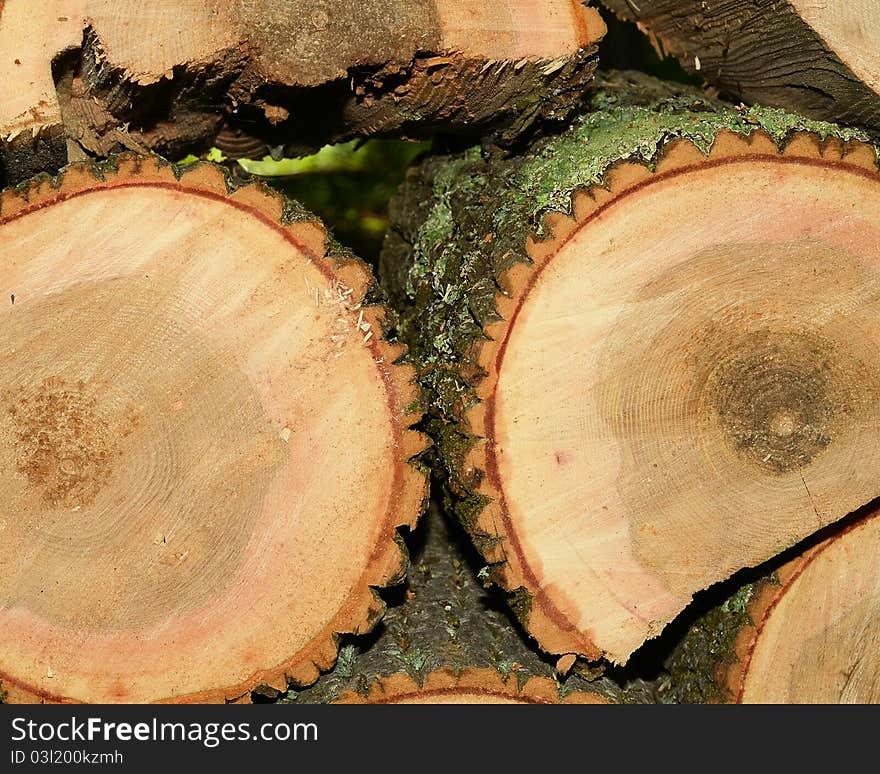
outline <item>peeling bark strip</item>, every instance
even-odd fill
[[[718,86],[724,95],[751,103],[762,103],[799,111],[815,118],[880,129],[880,1],[842,2],[817,2],[813,0],[625,0],[602,0],[603,4],[624,19],[635,21],[649,34],[660,51],[678,57],[687,70]]]
[[[411,429],[416,392],[411,368],[395,364],[403,349],[382,339],[384,308],[374,304],[367,266],[327,245],[326,232],[313,218],[260,185],[229,191],[220,169],[203,163],[184,173],[153,158],[127,156],[115,168],[73,164],[55,184],[45,178],[0,195],[0,282],[16,299],[2,310],[4,371],[0,375],[0,485],[4,505],[0,520],[0,680],[9,700],[116,702],[232,700],[258,685],[307,684],[335,662],[337,633],[369,630],[384,608],[373,589],[398,580],[406,564],[395,533],[399,525],[413,525],[421,510],[427,482],[408,461],[425,447],[422,436]]]
[[[397,0],[393,1],[283,0],[165,0],[160,3],[122,3],[117,0],[5,0],[0,6],[0,178],[13,183],[39,171],[53,171],[68,161],[68,153],[104,156],[117,149],[152,150],[172,156],[209,145],[226,124],[299,152],[356,136],[378,134],[415,135],[442,130],[474,132],[497,124],[510,139],[540,117],[563,117],[579,98],[593,71],[595,47],[606,30],[597,12],[576,0]]]
[[[517,160],[478,153],[431,159],[411,175],[395,205],[396,233],[389,238],[383,259],[383,279],[403,314],[402,337],[408,340],[432,409],[427,425],[445,465],[450,501],[530,632],[545,651],[623,662],[686,607],[694,593],[769,558],[878,496],[873,426],[880,420],[880,375],[876,364],[880,239],[875,215],[880,202],[876,152],[855,133],[773,110],[734,110],[689,91],[618,73],[594,96],[593,111]]]
[[[716,701],[744,703],[814,704],[877,703],[880,697],[880,515],[875,503],[837,525],[830,527],[764,579],[742,587],[728,600],[694,622],[672,657],[668,693],[674,700],[697,703]]]

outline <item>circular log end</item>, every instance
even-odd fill
[[[10,700],[121,702],[234,700],[261,683],[285,690],[288,680],[306,684],[336,660],[336,633],[364,631],[374,624],[384,608],[372,589],[398,580],[406,563],[395,538],[396,527],[416,522],[427,484],[409,461],[425,444],[411,426],[417,419],[412,370],[394,363],[402,352],[382,339],[383,310],[363,302],[372,277],[363,264],[327,255],[323,226],[307,220],[287,220],[284,199],[257,185],[230,192],[219,169],[204,163],[183,174],[156,159],[127,156],[110,167],[73,166],[57,181],[40,180],[0,199],[0,283],[9,295],[0,310],[4,328],[0,382],[0,531],[5,549],[0,557],[0,681]]]
[[[844,527],[783,566],[776,574],[776,582],[763,582],[748,609],[753,624],[742,629],[737,637],[734,661],[722,668],[719,681],[729,700],[740,703],[869,704],[880,702],[880,597],[880,519],[874,506]]]
[[[684,141],[667,146],[656,168],[621,162],[608,173],[605,187],[576,193],[570,215],[548,215],[544,237],[529,240],[530,264],[518,264],[502,276],[497,301],[502,321],[491,326],[479,359],[487,374],[477,389],[483,403],[467,416],[479,440],[465,462],[489,502],[474,529],[491,539],[491,561],[503,586],[527,598],[525,624],[544,650],[623,662],[646,640],[655,636],[688,604],[694,593],[778,553],[877,497],[873,429],[880,418],[880,374],[875,363],[877,305],[880,282],[880,234],[873,214],[880,205],[880,182],[872,149],[798,134],[782,149],[758,131],[749,138],[723,132],[707,157]]]

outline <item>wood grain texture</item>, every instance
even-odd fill
[[[328,246],[325,230],[315,219],[259,185],[230,190],[218,167],[200,164],[184,173],[151,157],[124,156],[115,167],[71,166],[58,181],[38,180],[0,197],[0,284],[10,292],[3,310],[5,368],[0,379],[0,529],[5,549],[0,557],[0,682],[8,700],[117,702],[234,700],[262,682],[279,688],[311,682],[335,660],[337,633],[369,629],[384,609],[373,588],[398,580],[406,565],[395,530],[419,517],[426,480],[408,461],[425,443],[410,427],[417,419],[412,370],[395,364],[402,350],[383,341],[384,308],[370,303],[371,276],[366,266]]]
[[[788,108],[816,118],[880,129],[880,78],[880,4],[875,0],[856,0],[852,2],[823,2],[808,0],[603,0],[604,5],[624,19],[636,21],[652,38],[660,51],[678,57],[688,71],[704,78],[733,99]]]
[[[638,165],[618,167],[608,178],[608,188],[575,197],[573,218],[553,217],[548,225],[553,237],[530,244],[531,266],[518,265],[503,275],[497,305],[503,321],[489,327],[480,362],[487,374],[479,390],[484,400],[469,414],[470,426],[487,441],[475,447],[466,465],[487,472],[479,491],[493,501],[479,517],[478,528],[502,538],[506,586],[535,592],[530,619],[539,642],[569,629],[585,634],[575,653],[594,645],[619,664],[683,610],[695,592],[778,553],[782,541],[796,542],[871,500],[877,494],[870,435],[880,416],[880,377],[872,368],[873,298],[880,281],[880,256],[872,251],[878,237],[870,214],[880,203],[880,181],[874,169],[843,163],[804,136],[780,155],[770,139],[746,142],[724,135],[706,159],[688,144],[671,149],[653,173]],[[680,213],[699,213],[699,220],[681,219]]]
[[[731,700],[741,703],[874,704],[880,701],[880,518],[875,507],[780,568],[772,582],[761,583],[748,610],[753,624],[744,627],[736,640],[736,660],[722,672],[722,682]]]
[[[733,110],[694,91],[615,73],[568,132],[540,142],[518,160],[475,151],[429,160],[412,173],[393,209],[397,227],[387,242],[382,276],[402,312],[401,336],[409,343],[431,406],[428,422],[451,508],[457,513],[530,633],[548,653],[625,662],[645,641],[656,636],[688,605],[695,593],[776,555],[877,497],[873,432],[880,410],[880,384],[873,357],[879,269],[875,218],[880,192],[876,149],[843,130],[777,111]]]
[[[411,136],[440,130],[477,133],[497,126],[509,140],[540,118],[564,116],[576,101],[595,68],[595,46],[606,30],[597,12],[574,0],[476,2],[472,0],[430,0],[385,2],[245,0],[203,2],[170,0],[145,5],[105,0],[54,0],[36,5],[26,0],[5,0],[0,8],[0,181],[16,182],[40,171],[53,171],[76,153],[102,157],[120,149],[156,151],[173,158],[209,146],[219,132],[238,130],[299,153],[356,136],[387,134]]]

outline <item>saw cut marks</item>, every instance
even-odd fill
[[[397,579],[405,566],[394,536],[398,525],[413,524],[421,511],[426,482],[407,461],[425,445],[410,426],[419,416],[410,412],[416,394],[410,369],[394,364],[402,350],[382,341],[383,308],[366,304],[370,271],[356,260],[329,254],[323,227],[261,186],[229,191],[219,170],[202,164],[181,176],[154,158],[123,157],[117,169],[73,165],[56,183],[45,180],[3,194],[0,204],[0,284],[11,294],[0,311],[4,331],[0,383],[0,680],[8,700],[118,702],[234,700],[260,684],[309,683],[336,658],[336,632],[365,631],[380,616],[383,606],[371,588]]]

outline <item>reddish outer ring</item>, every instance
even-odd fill
[[[880,174],[851,164],[807,157],[794,156],[788,157],[769,154],[748,154],[703,161],[686,165],[667,172],[661,172],[627,188],[597,207],[567,235],[531,274],[517,301],[497,350],[494,367],[496,376],[500,377],[508,342],[524,304],[543,272],[579,232],[615,204],[657,183],[693,172],[741,163],[773,163],[837,169],[874,182],[880,182]],[[537,604],[557,627],[571,636],[585,654],[595,653],[597,647],[549,598],[528,562],[511,519],[496,456],[495,431],[496,400],[499,379],[486,400],[487,477],[498,494],[497,502],[499,507],[506,537],[516,556],[523,575],[529,586],[527,590],[532,596],[532,604]]]
[[[158,181],[103,183],[97,181],[94,187],[67,193],[61,193],[20,210],[7,217],[0,216],[0,226],[50,206],[91,194],[116,189],[141,188],[153,188],[181,192],[225,204],[246,213],[277,232],[290,244],[309,259],[328,280],[335,276],[324,262],[323,257],[299,240],[285,227],[259,209],[217,193],[200,188],[190,187],[184,184]],[[381,357],[377,339],[373,338],[367,344],[386,388],[389,413],[392,418],[393,446],[400,449],[402,438],[400,422],[394,421],[399,397],[396,384],[390,371],[383,363],[379,365]],[[36,689],[0,670],[0,681],[14,685],[30,694],[52,703],[80,703],[75,699]],[[389,508],[385,518],[386,527],[393,533],[392,516],[395,503],[399,500],[403,487],[401,465],[395,467],[389,498]],[[367,568],[383,553],[387,547],[380,539],[367,561]],[[322,636],[325,629],[298,652],[304,653],[310,650]],[[179,702],[186,701],[186,696],[198,696],[202,693],[224,690],[209,688],[203,692],[176,697],[172,700]],[[336,614],[326,628],[332,627],[333,623],[345,609],[345,604]],[[363,575],[358,581],[357,587],[368,586]],[[293,662],[282,662],[277,668],[287,664]],[[270,667],[259,672],[272,671]]]
[[[752,635],[745,656],[742,661],[742,671],[734,702],[741,704],[750,665],[760,636],[766,623],[777,606],[794,585],[797,580],[809,566],[836,542],[850,532],[862,526],[873,518],[878,516],[878,511],[875,510],[859,518],[824,543],[816,547],[804,558],[800,558],[801,564],[791,576],[785,580],[785,585],[778,589],[772,600],[758,622],[754,625]]]
[[[481,688],[471,688],[463,687],[453,688],[439,688],[420,691],[411,691],[396,695],[389,701],[368,701],[367,704],[398,704],[405,699],[416,696],[437,696],[461,694],[473,694],[508,699],[515,703],[532,704],[555,704],[548,700],[542,700],[531,697],[516,696],[499,691]]]

